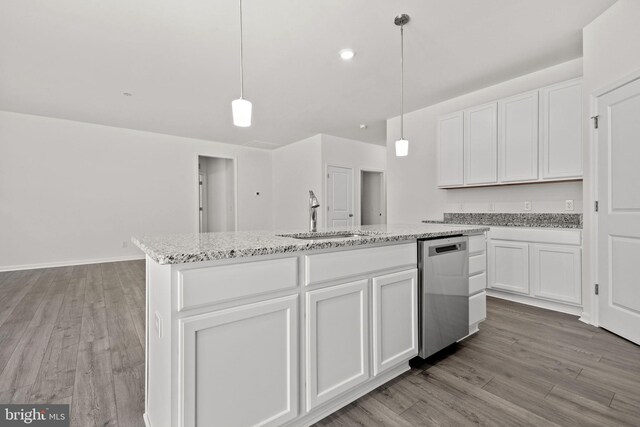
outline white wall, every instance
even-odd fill
[[[197,155],[203,155],[236,158],[238,167],[238,228],[242,230],[253,229],[268,229],[272,227],[271,189],[271,152],[226,144],[8,112],[0,112],[0,269],[7,270],[30,265],[48,265],[142,256],[140,251],[129,242],[131,235],[196,232],[198,227],[197,204]]]
[[[308,211],[309,190],[313,190],[317,197],[320,198],[322,188],[321,143],[321,135],[317,135],[279,148],[273,151],[273,221],[275,229],[285,230],[296,229],[305,229],[309,228]],[[320,212],[324,206],[323,201],[319,200],[322,206]]]
[[[591,94],[595,91],[640,69],[640,0],[620,0],[584,28],[583,35],[585,112],[590,112]],[[592,301],[593,285],[597,280],[594,273],[595,262],[593,231],[595,217],[591,209],[585,209],[584,216],[583,271],[583,303],[585,320],[589,320],[592,312]],[[585,155],[584,168],[584,199],[587,206],[592,206],[594,199],[594,170],[592,162],[593,143],[591,138],[592,132],[589,114],[585,114],[584,131],[585,138],[583,151]]]
[[[386,166],[386,147],[323,134],[318,135],[279,148],[273,151],[274,218],[274,228],[284,230],[308,228],[308,190],[313,190],[317,197],[321,206],[318,210],[318,226],[326,226],[326,174],[328,165],[345,167],[354,169],[354,206],[355,224],[359,224],[360,169],[384,170]]]
[[[320,209],[319,224],[324,224],[326,227],[326,205],[327,195],[326,182],[327,166],[338,166],[353,169],[354,177],[353,183],[354,187],[354,225],[360,224],[361,182],[360,170],[386,171],[386,149],[385,147],[348,139],[322,134],[323,194],[323,200],[319,200],[322,205],[324,199],[324,209]]]
[[[406,138],[410,140],[409,157],[395,157],[394,143],[399,136],[399,116],[387,121],[388,223],[415,223],[425,219],[441,219],[443,212],[488,212],[488,202],[494,202],[496,212],[523,212],[524,200],[532,201],[532,212],[563,212],[565,199],[574,199],[575,212],[582,212],[582,184],[578,182],[551,183],[465,189],[443,190],[437,188],[437,118],[441,115],[538,88],[582,75],[582,59],[576,59],[452,99],[405,115],[404,130]]]

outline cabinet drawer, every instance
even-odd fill
[[[469,324],[471,325],[486,319],[486,292],[482,292],[469,298]]]
[[[478,235],[469,236],[469,254],[474,254],[484,252],[486,251],[486,241],[485,236],[486,235],[482,234]]]
[[[473,276],[470,276],[469,281],[469,295],[473,295],[481,291],[484,291],[486,287],[486,272],[484,272]]]
[[[306,268],[306,285],[352,276],[362,276],[371,272],[400,267],[417,267],[417,244],[415,242],[408,244],[396,245],[326,253],[305,256]]]
[[[471,256],[469,258],[469,275],[473,275],[482,272],[486,271],[486,254],[482,253],[482,254]]]
[[[178,311],[203,305],[221,302],[264,293],[296,288],[297,284],[297,258],[293,257],[273,260],[253,262],[213,267],[178,270]]]

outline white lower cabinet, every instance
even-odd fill
[[[307,409],[310,410],[348,390],[366,381],[369,377],[369,342],[368,279],[356,281],[307,292],[306,297],[306,334],[307,344],[306,377],[306,393]]]
[[[521,242],[491,240],[489,246],[490,255],[489,274],[489,282],[488,286],[493,289],[505,290],[516,293],[525,294],[529,294],[529,244]]]
[[[280,298],[185,318],[180,320],[180,352],[183,365],[180,382],[179,417],[182,426],[189,427],[213,425],[228,426],[277,426],[298,416],[298,342],[297,317],[298,295]],[[256,359],[260,362],[256,369],[249,368],[256,365]]]
[[[395,367],[401,362],[418,354],[417,285],[417,269],[414,269],[372,278],[373,332],[373,374],[377,375],[386,370]]]
[[[469,324],[472,325],[477,323],[486,319],[486,292],[483,291],[469,298]]]
[[[574,304],[581,304],[581,247],[535,244],[533,248],[532,265],[533,295],[537,297]]]
[[[581,255],[581,230],[555,229],[513,228],[495,227],[491,231],[491,238],[489,242],[489,280],[488,287],[493,291],[498,291],[497,296],[565,312],[577,313],[582,300]]]

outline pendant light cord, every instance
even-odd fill
[[[242,0],[239,0],[240,8],[240,74],[241,78],[240,91],[240,97],[242,100],[243,96],[243,19],[242,4]]]
[[[404,25],[401,25],[401,31],[400,29],[401,35],[401,126],[401,140],[404,140],[403,131],[403,125],[404,117],[403,119],[404,105],[404,34],[403,36]]]

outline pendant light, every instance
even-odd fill
[[[249,100],[243,98],[243,33],[242,0],[239,0],[240,10],[240,97],[232,102],[233,125],[240,127],[247,127],[251,126],[252,104]]]
[[[404,111],[404,25],[410,21],[410,16],[406,14],[402,14],[395,17],[394,21],[395,25],[400,26],[401,42],[401,106],[400,139],[395,141],[395,151],[397,157],[408,156],[409,141],[404,138],[403,129],[404,131],[404,119],[403,115]]]

